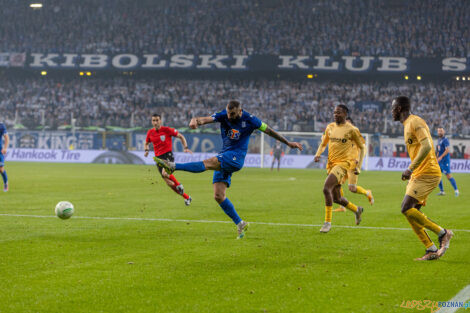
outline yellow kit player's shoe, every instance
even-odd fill
[[[371,190],[367,190],[366,195],[369,201],[370,205],[373,205],[374,203],[374,198],[372,194],[372,191]]]
[[[424,261],[435,260],[439,259],[440,255],[439,255],[438,251],[436,251],[426,250],[426,252],[424,256],[420,258],[416,258],[415,261]]]
[[[446,250],[448,249],[450,245],[450,241],[454,235],[452,231],[447,229],[445,229],[445,233],[441,236],[439,236],[440,249],[438,251],[439,257],[440,257],[445,254]]]
[[[323,226],[321,227],[320,232],[322,233],[326,233],[330,231],[331,227],[331,222],[325,222]]]
[[[358,206],[357,208],[357,212],[355,213],[355,217],[356,225],[359,225],[362,220],[362,214],[364,210],[363,207]]]

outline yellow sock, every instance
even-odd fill
[[[340,190],[340,194],[342,198],[344,195],[343,189],[341,186]]]
[[[360,186],[356,186],[356,190],[358,194],[361,194],[366,195],[367,191],[362,187]]]
[[[357,206],[350,202],[349,202],[347,206],[345,207],[348,209],[354,212],[355,213],[356,213],[358,209]]]
[[[407,216],[407,219],[411,226],[413,230],[416,234],[421,242],[423,243],[426,248],[427,249],[431,247],[434,244],[422,226],[418,225],[413,219]]]
[[[332,216],[332,206],[325,206],[325,222],[331,222]]]
[[[409,218],[413,219],[416,223],[417,224],[430,230],[436,234],[437,236],[443,230],[440,226],[433,222],[428,218],[421,212],[415,208],[411,208],[405,212],[406,217]]]

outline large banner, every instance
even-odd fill
[[[457,74],[470,72],[470,58],[459,58],[455,57],[441,58],[409,58],[394,56],[343,56],[339,57],[327,56],[287,55],[216,55],[204,54],[200,55],[186,54],[161,55],[155,54],[134,54],[130,53],[116,54],[93,54],[61,53],[36,53],[0,52],[0,67],[11,67],[44,70],[49,69],[101,70],[110,69],[127,71],[142,70],[157,70],[226,71],[271,71],[278,72],[287,71],[359,73],[415,73],[419,74],[438,73],[446,73]]]
[[[146,158],[143,151],[135,151],[131,152],[125,151],[92,150],[65,150],[43,149],[13,149],[8,150],[5,158],[5,162],[14,161],[37,162],[72,163],[94,163],[117,164],[141,164],[154,165],[153,156],[152,152]],[[403,171],[409,166],[410,162],[409,158],[383,157],[369,157],[367,165],[367,169],[377,171]],[[324,156],[319,163],[314,163],[314,155],[302,155],[286,154],[281,159],[281,168],[325,168],[326,159]],[[174,152],[175,161],[179,163],[196,162],[216,156],[216,153],[188,153]],[[470,160],[457,159],[451,161],[451,171],[458,173],[470,173]],[[244,166],[257,168],[261,167],[261,154],[247,154]],[[264,167],[270,167],[274,157],[265,154],[263,162]]]
[[[380,148],[381,156],[386,157],[407,157],[406,146],[403,138],[380,138]],[[450,143],[450,150],[451,158],[456,159],[470,159],[470,140],[466,139],[449,139]],[[437,138],[433,139],[434,145],[438,144],[437,143]]]
[[[368,170],[379,171],[403,171],[408,168],[411,162],[409,158],[385,157],[370,157],[368,161]],[[460,173],[470,173],[470,160],[462,159],[451,159],[451,172]]]

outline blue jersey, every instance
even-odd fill
[[[437,156],[440,157],[450,145],[449,140],[445,137],[438,139],[437,148]],[[439,163],[446,163],[446,164],[450,162],[450,150],[449,153],[445,156],[442,159]]]
[[[3,138],[6,133],[7,135],[7,131],[5,125],[2,123],[0,123],[0,153],[1,155],[1,151],[3,148]]]
[[[262,123],[257,117],[243,110],[242,112],[242,116],[234,121],[229,121],[226,110],[221,111],[212,115],[213,120],[220,123],[221,135],[223,142],[223,147],[221,153],[228,151],[233,151],[245,156],[248,150],[249,138],[253,131],[261,127]]]

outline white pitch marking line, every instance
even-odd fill
[[[121,217],[94,217],[78,216],[74,216],[73,219],[85,219],[108,220],[125,220],[148,221],[177,222],[210,223],[218,223],[231,224],[231,221],[202,220],[175,219],[163,218],[143,218]],[[264,222],[250,222],[248,223],[258,225],[281,226],[304,227],[320,227],[324,225],[317,224],[304,224],[286,223]],[[409,231],[410,228],[386,227],[356,226],[334,225],[334,227],[341,228],[361,229],[384,230],[396,230]],[[20,217],[43,218],[57,218],[53,215],[36,215],[14,214],[0,214],[0,216],[13,217]],[[466,229],[452,229],[453,231],[462,232],[470,232],[470,230]]]
[[[470,285],[469,285],[464,288],[455,296],[447,302],[463,302],[465,305],[465,301],[470,300]],[[453,313],[462,308],[458,307],[443,307],[437,312],[442,313]]]

